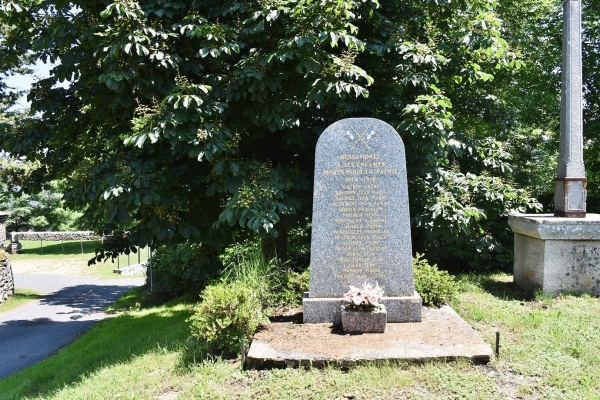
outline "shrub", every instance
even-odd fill
[[[311,231],[312,226],[310,222],[306,221],[298,227],[289,230],[288,235],[288,259],[285,264],[289,266],[295,271],[303,271],[310,263]]]
[[[230,282],[240,281],[257,292],[263,308],[296,305],[301,304],[302,293],[308,290],[308,284],[309,278],[308,271],[301,273],[294,271],[285,264],[281,265],[276,259],[266,261],[261,250],[258,245],[253,246],[248,243],[235,245],[226,250],[226,257],[222,257],[222,261],[229,261],[222,274],[223,279]]]
[[[164,245],[155,250],[153,254],[152,272],[153,278],[153,287],[155,291],[163,293],[170,297],[175,297],[187,293],[192,293],[197,294],[216,276],[222,265],[212,250],[200,243],[194,243],[186,242],[170,247]]]
[[[206,287],[201,296],[202,300],[196,307],[194,315],[190,319],[192,336],[198,339],[201,343],[205,344],[208,351],[212,353],[219,353],[227,356],[239,354],[242,339],[248,342],[261,323],[267,323],[266,319],[262,312],[260,299],[257,292],[240,281],[227,282],[222,281]]]
[[[297,305],[301,303],[302,293],[308,289],[309,271],[301,273],[296,272],[274,260],[266,262],[258,243],[248,241],[226,249],[220,259],[226,265],[221,274],[221,280],[207,287],[201,294],[201,303],[196,307],[194,315],[189,319],[196,350],[199,354],[212,353],[220,353],[226,355],[239,355],[241,340],[249,341],[260,324],[269,322],[262,311],[268,308],[287,305]]]
[[[413,265],[415,288],[422,298],[424,305],[438,307],[451,301],[456,295],[458,289],[458,285],[453,276],[449,275],[448,271],[438,270],[437,265],[430,266],[423,254],[417,254],[413,261]]]
[[[277,292],[273,293],[273,306],[298,306],[302,304],[302,297],[304,292],[308,291],[309,287],[309,270],[307,269],[301,273],[296,272],[290,269],[287,269],[278,275],[280,280],[280,288]]]
[[[238,243],[233,244],[226,248],[224,250],[219,256],[219,258],[223,266],[227,268],[232,268],[232,265],[239,264],[243,260],[253,257],[255,253],[261,251],[260,241],[254,237],[254,240],[248,239]]]

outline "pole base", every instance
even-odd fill
[[[557,217],[572,218],[585,218],[586,216],[587,179],[583,177],[573,177],[565,178],[555,178],[555,207],[554,214]]]

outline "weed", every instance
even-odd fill
[[[554,299],[553,295],[548,293],[544,293],[541,289],[539,289],[535,291],[534,296],[535,301],[542,303],[542,305],[546,308],[552,305]]]
[[[579,338],[575,338],[569,343],[568,343],[565,349],[568,355],[569,355],[575,358],[579,358],[583,355],[585,351],[585,347],[581,339]]]
[[[544,314],[541,310],[537,309],[530,311],[529,318],[529,325],[534,329],[536,329],[540,327],[544,321]]]
[[[243,247],[244,251],[237,255],[229,254],[228,259],[234,260],[227,265],[222,273],[222,279],[228,282],[239,281],[259,293],[263,308],[297,305],[301,304],[302,293],[308,289],[309,274],[307,269],[301,273],[292,270],[284,265],[280,265],[275,259],[268,262],[264,259],[263,253],[257,247],[247,251],[247,247]]]

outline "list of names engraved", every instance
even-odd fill
[[[390,204],[387,191],[378,183],[381,176],[398,174],[398,168],[388,168],[378,153],[367,153],[365,154],[342,154],[338,156],[335,168],[322,171],[323,176],[334,175],[341,177],[341,186],[333,194],[332,208],[335,212],[334,227],[332,233],[335,239],[335,251],[338,256],[336,260],[340,267],[335,273],[336,279],[369,279],[376,280],[384,277],[380,266],[385,260],[382,254],[388,251],[387,239],[390,234],[384,212]]]

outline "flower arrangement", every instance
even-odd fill
[[[344,300],[346,301],[345,310],[370,311],[378,310],[385,308],[379,302],[383,296],[383,291],[377,282],[374,286],[366,281],[361,288],[350,285],[350,289],[344,296]]]

